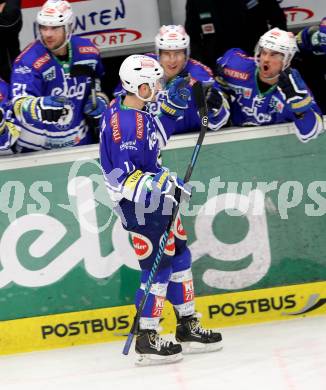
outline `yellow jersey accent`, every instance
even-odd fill
[[[125,181],[124,185],[127,189],[132,190],[134,190],[135,189],[138,182],[143,175],[144,175],[142,171],[141,170],[137,170],[129,176],[128,177]]]
[[[311,103],[312,99],[310,96],[305,97],[307,98],[301,100],[301,101],[294,103],[291,104],[292,108],[295,109],[299,109]]]
[[[161,109],[162,109],[166,112],[172,115],[175,115],[176,114],[176,110],[171,108],[169,105],[168,107],[164,101],[161,105]]]

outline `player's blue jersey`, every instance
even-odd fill
[[[185,75],[190,74],[190,80],[187,87],[191,93],[188,103],[188,108],[184,111],[184,115],[177,120],[173,134],[180,134],[195,131],[199,131],[201,126],[201,120],[199,116],[198,110],[192,90],[192,86],[196,81],[200,81],[205,85],[211,85],[217,89],[220,90],[218,83],[214,79],[211,69],[197,61],[190,59],[187,62],[185,67],[181,73]],[[221,127],[226,124],[229,117],[229,111],[226,102],[225,102],[217,116],[213,119],[209,120],[209,128],[212,130],[217,130]],[[156,101],[150,104],[150,110],[153,114],[158,115],[160,114],[161,110],[160,111],[161,104],[165,97],[168,84],[165,90],[158,93]],[[120,83],[115,91],[115,95],[125,93]],[[149,54],[147,55],[159,61],[158,55]]]
[[[100,157],[101,163],[104,173],[105,182],[111,199],[115,202],[119,201],[125,197],[126,190],[133,191],[132,200],[136,202],[139,197],[137,193],[137,187],[140,190],[143,184],[139,179],[138,172],[150,175],[158,173],[161,169],[157,162],[159,150],[159,138],[167,139],[164,129],[171,129],[174,125],[175,119],[171,119],[164,115],[160,119],[147,111],[132,109],[123,105],[122,101],[123,97],[119,95],[110,105],[106,110],[102,118],[100,140]],[[132,179],[126,180],[134,174],[134,182]]]
[[[92,137],[88,129],[83,112],[84,105],[91,93],[91,78],[87,76],[70,77],[70,70],[73,65],[85,65],[91,67],[96,73],[96,77],[101,78],[104,72],[98,49],[87,39],[76,36],[72,36],[69,46],[69,63],[61,63],[40,41],[35,41],[24,50],[17,58],[14,64],[11,82],[11,96],[14,104],[18,99],[27,96],[41,97],[48,96],[62,96],[68,99],[66,107],[66,114],[61,117],[58,123],[43,125],[39,122],[31,123],[22,122],[22,133],[17,143],[18,149],[24,151],[59,148],[92,143]]]
[[[0,155],[12,154],[12,147],[16,140],[19,135],[19,128],[15,120],[12,116],[12,109],[11,104],[8,98],[9,94],[9,85],[5,81],[0,78],[0,107],[3,112],[4,117],[3,120],[4,122],[0,131]]]
[[[0,77],[0,104],[6,103],[8,101],[9,87],[7,83],[2,79]]]
[[[316,55],[326,55],[326,41],[325,34],[320,32],[319,26],[309,26],[311,27],[306,27],[299,32],[296,37],[296,40],[300,51],[304,53],[305,52],[310,52]],[[323,19],[323,29],[326,25],[326,19]]]
[[[223,66],[223,80],[226,84],[222,87],[231,97],[230,107],[232,124],[236,126],[265,125],[289,122],[294,122],[299,138],[303,141],[307,140],[305,136],[309,134],[309,138],[315,136],[320,130],[321,121],[319,115],[321,111],[313,99],[312,110],[313,114],[309,118],[309,124],[306,120],[303,128],[299,118],[295,116],[294,112],[289,109],[279,88],[274,84],[269,90],[264,93],[260,92],[258,82],[258,69],[253,57],[249,57],[240,49],[230,49],[221,57],[217,60],[217,64]],[[303,133],[303,139],[300,138],[300,134]]]

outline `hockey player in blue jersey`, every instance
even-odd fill
[[[273,124],[288,122],[293,122],[299,140],[306,142],[318,136],[322,129],[322,121],[319,108],[297,70],[290,68],[291,61],[297,50],[294,34],[275,28],[262,35],[255,49],[255,58],[250,58],[240,49],[231,49],[216,61],[219,75],[219,80],[224,86],[224,90],[231,97],[231,119],[234,126],[253,126]]]
[[[187,201],[190,197],[190,187],[177,177],[171,174],[167,168],[160,167],[156,162],[159,150],[158,137],[162,131],[169,133],[187,106],[190,93],[186,87],[183,78],[176,78],[170,83],[165,99],[162,103],[160,116],[153,115],[148,109],[148,105],[155,97],[155,89],[159,90],[158,83],[164,71],[155,59],[142,55],[133,55],[125,59],[121,66],[119,75],[126,94],[118,96],[104,113],[100,141],[100,159],[108,192],[116,206],[115,210],[121,219],[125,229],[131,232],[132,241],[141,269],[141,285],[136,295],[136,307],[141,300],[152,266],[159,248],[160,240],[167,227],[171,214],[173,204],[180,201],[175,195],[175,188],[181,189],[181,199]],[[153,362],[173,362],[181,359],[184,352],[217,350],[221,347],[221,334],[202,328],[195,312],[193,283],[191,268],[191,255],[186,243],[186,234],[179,216],[169,236],[157,274],[153,281],[148,298],[141,315],[136,343],[136,352],[139,357],[138,364],[153,364]],[[165,298],[171,302],[176,312],[177,318],[176,340],[182,344],[166,341],[159,336],[158,329]]]
[[[326,114],[326,95],[325,91],[326,87],[326,17],[324,17],[318,25],[306,27],[298,33],[296,37],[299,50],[299,54],[297,64],[296,64],[304,78],[311,89],[317,102],[322,110],[323,114]]]
[[[190,39],[183,26],[179,25],[163,25],[155,37],[156,55],[151,54],[149,55],[159,61],[164,70],[164,75],[167,82],[166,88],[179,75],[189,75],[190,79],[187,87],[191,93],[189,98],[188,107],[184,112],[183,116],[177,120],[173,134],[185,133],[195,131],[199,131],[201,125],[197,107],[192,92],[192,85],[198,80],[205,84],[207,88],[207,103],[209,111],[209,129],[215,131],[219,129],[227,123],[229,116],[229,111],[227,102],[224,98],[217,83],[214,79],[211,69],[207,67],[199,62],[189,58],[190,46]],[[156,102],[151,103],[150,109],[155,114],[159,114],[161,104],[165,97],[165,91],[163,90],[158,94]],[[116,89],[116,94],[123,93],[121,86]]]
[[[0,78],[0,156],[4,155],[13,154],[13,147],[20,133],[20,129],[15,120],[12,116],[11,105],[8,99],[9,89],[9,85],[5,81]]]
[[[317,55],[326,55],[326,16],[320,21],[319,25],[317,25],[306,27],[298,33],[296,37],[298,46],[300,51],[306,51],[311,52]]]
[[[36,25],[39,39],[32,43],[17,57],[13,69],[11,83],[11,92],[15,114],[22,126],[22,131],[17,143],[17,150],[23,152],[28,151],[43,150],[88,144],[93,142],[93,135],[89,127],[89,122],[98,122],[106,105],[106,96],[100,93],[100,83],[99,79],[103,74],[103,68],[99,54],[98,49],[87,39],[72,35],[74,16],[70,3],[64,0],[48,0],[37,14]],[[95,99],[91,99],[91,93],[95,77],[97,90]],[[79,68],[79,72],[74,71]]]

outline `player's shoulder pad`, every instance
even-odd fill
[[[116,97],[123,95],[127,94],[126,93],[125,89],[122,86],[122,85],[121,81],[120,81],[115,88],[113,92],[113,95]]]
[[[42,43],[38,39],[29,44],[17,57],[14,62],[14,67],[22,65],[26,66],[29,68],[33,68],[37,70],[47,63],[51,60],[51,56]]]
[[[190,58],[187,63],[185,68],[185,72],[186,70],[188,74],[189,72],[192,78],[199,81],[213,81],[213,73],[211,69],[207,66],[198,61],[191,58]]]
[[[71,39],[71,42],[73,50],[80,56],[85,58],[98,57],[100,53],[99,50],[89,39],[77,36],[78,35],[73,35]]]
[[[221,57],[217,60],[217,64],[223,67],[224,75],[226,79],[246,80],[250,77],[250,73],[254,71],[256,67],[256,65],[253,57],[249,57],[242,49],[234,48],[229,50]]]
[[[146,118],[144,113],[140,111],[131,109],[120,109],[120,97],[112,101],[109,108],[106,113],[105,118],[107,124],[110,127],[112,140],[115,144],[119,144],[124,141],[128,141],[136,139],[140,141],[145,139],[145,134],[146,125],[145,127]]]

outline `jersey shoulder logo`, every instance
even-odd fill
[[[111,118],[110,121],[110,123],[112,131],[112,138],[115,143],[119,143],[120,142],[122,138],[121,133],[118,113],[114,113]]]
[[[49,54],[47,53],[46,53],[40,57],[33,62],[33,68],[37,70],[41,68],[47,63],[49,62],[51,58]]]
[[[99,54],[99,50],[95,47],[93,46],[79,46],[78,49],[79,53],[82,54]]]
[[[136,137],[138,140],[142,140],[144,135],[144,119],[142,114],[138,112],[136,112]]]
[[[224,73],[225,75],[233,78],[236,79],[244,81],[248,80],[250,75],[249,72],[245,72],[237,70],[231,68],[225,67],[224,69]]]

